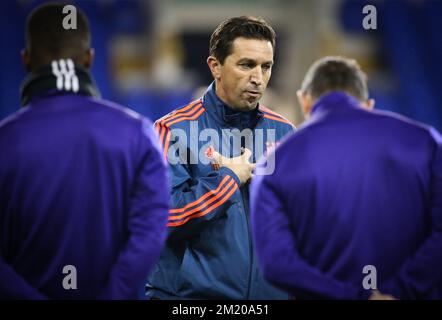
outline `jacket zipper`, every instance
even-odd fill
[[[248,238],[249,244],[249,262],[250,260],[249,269],[249,275],[247,291],[246,298],[248,300],[250,299],[250,295],[252,279],[253,265],[253,249],[252,245],[251,234],[249,216],[247,212],[246,208],[248,208],[248,203],[247,190],[245,186],[241,191],[243,200],[244,208],[244,213],[246,217],[247,231]]]

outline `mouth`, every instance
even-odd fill
[[[246,90],[245,92],[249,97],[254,98],[259,98],[261,96],[261,92],[260,91],[252,90]]]

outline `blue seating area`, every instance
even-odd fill
[[[351,32],[371,32],[379,41],[383,56],[394,81],[394,89],[389,92],[382,90],[372,91],[372,95],[378,102],[377,107],[394,111],[415,119],[432,125],[442,131],[442,38],[441,34],[442,28],[442,2],[435,0],[420,1],[402,0],[383,1],[376,2],[360,0],[349,0],[344,3],[341,11],[343,27]],[[376,4],[378,16],[377,20],[378,28],[375,32],[362,29],[361,22],[362,8],[368,4]],[[376,84],[372,84],[372,88],[377,88]]]
[[[383,90],[382,84],[371,83],[372,95],[378,102],[378,107],[395,111],[415,119],[432,125],[442,131],[442,53],[442,1],[434,0],[421,1],[403,0],[375,1],[378,13],[378,30],[370,31],[380,44],[384,61],[394,85],[390,88]],[[112,37],[120,33],[130,34],[145,33],[152,28],[152,21],[145,3],[138,1],[110,0],[108,1],[73,1],[73,5],[78,5],[89,17],[96,56],[92,70],[94,77],[103,96],[129,106],[139,112],[154,119],[187,102],[191,98],[192,92],[178,92],[147,90],[121,93],[115,87],[110,70],[109,44]],[[8,0],[0,3],[0,42],[2,46],[0,53],[0,120],[18,109],[19,105],[19,86],[25,74],[20,59],[20,51],[23,47],[26,15],[43,0],[24,1]],[[340,18],[345,29],[351,32],[368,32],[361,27],[362,7],[372,2],[363,0],[349,0],[343,2]],[[188,57],[199,53],[187,52]],[[201,79],[208,76],[201,74]],[[189,46],[190,50],[198,50]]]

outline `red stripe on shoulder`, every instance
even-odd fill
[[[270,119],[284,123],[291,125],[293,128],[294,126],[289,120],[277,113],[264,106],[259,106],[260,112],[261,110],[264,114],[264,117]]]
[[[194,120],[198,118],[206,110],[202,106],[202,102],[200,99],[194,101],[183,107],[174,111],[171,113],[159,119],[155,123],[155,129],[159,136],[160,143],[163,149],[163,153],[165,158],[167,158],[167,154],[169,147],[171,132],[171,125],[187,120]]]
[[[261,106],[260,104],[259,109],[262,111],[266,113],[268,113],[276,116],[283,117],[274,111],[262,105]]]
[[[183,114],[182,116],[175,118],[177,119],[171,119],[168,123],[167,121],[166,126],[170,126],[176,123],[177,123],[188,120],[191,121],[191,120],[195,120],[200,117],[199,116],[205,112],[205,108],[203,107],[201,107],[197,109],[196,113],[190,116],[186,116]]]
[[[278,117],[267,114],[264,114],[264,117],[269,119],[277,121],[283,123],[290,125],[293,127],[294,127],[292,123],[289,121],[283,118]]]
[[[202,105],[202,101],[200,99],[193,101],[185,106],[175,110],[156,121],[163,123],[161,124],[164,124],[169,121],[169,120],[174,119],[184,114],[188,115],[189,114],[201,105]]]

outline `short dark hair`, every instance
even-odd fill
[[[63,13],[63,8],[68,4],[56,3],[47,3],[38,7],[31,12],[27,20],[26,33],[26,45],[29,52],[31,61],[35,65],[40,65],[48,63],[52,60],[63,58],[70,58],[76,61],[90,48],[91,40],[89,25],[87,18],[82,11],[76,8],[77,16],[77,29],[65,29],[63,26],[63,20],[67,15]]]
[[[232,43],[236,38],[241,37],[248,39],[255,39],[270,41],[274,50],[275,47],[276,34],[272,27],[265,21],[263,19],[249,16],[241,16],[228,19],[222,22],[211,35],[210,42],[209,54],[215,57],[222,65],[226,57],[232,53]]]
[[[300,89],[305,93],[309,94],[316,99],[325,93],[332,91],[343,91],[355,97],[361,101],[366,101],[368,97],[367,77],[360,67],[356,60],[338,56],[328,56],[318,60],[311,66],[306,75]]]

